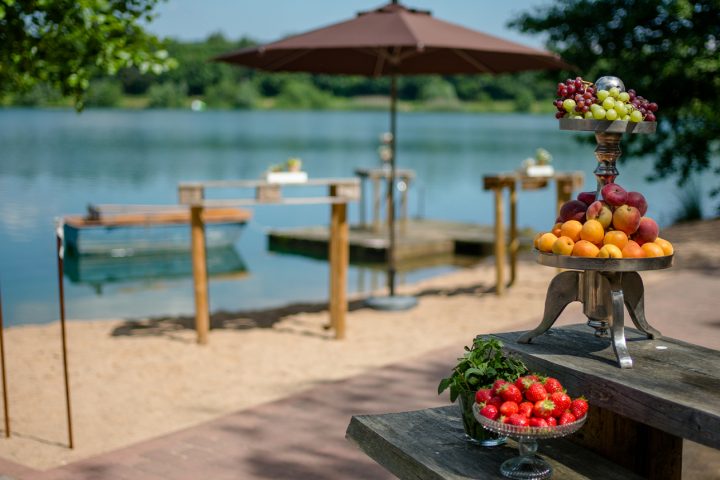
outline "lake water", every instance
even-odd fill
[[[79,115],[69,110],[0,110],[0,282],[6,324],[41,323],[58,319],[56,264],[53,219],[63,214],[84,213],[87,203],[170,204],[176,202],[178,181],[259,178],[267,167],[293,156],[302,158],[310,177],[351,177],[354,167],[377,167],[378,135],[389,127],[386,112],[289,112],[269,111],[235,112],[134,111],[89,110]],[[415,169],[419,180],[410,188],[410,215],[491,224],[493,212],[492,195],[482,190],[482,174],[513,170],[539,146],[552,152],[556,170],[583,170],[586,174],[586,189],[593,189],[594,145],[576,143],[573,133],[560,131],[553,117],[511,114],[400,113],[398,125],[398,165]],[[265,232],[270,228],[328,224],[329,207],[317,206],[262,206],[254,209],[254,215],[234,249],[214,260],[220,264],[244,263],[248,275],[224,275],[210,281],[211,311],[263,308],[299,301],[319,301],[327,298],[327,262],[267,252]],[[167,278],[131,279],[109,276],[105,281],[86,281],[76,275],[65,279],[67,318],[136,318],[146,316],[188,314],[193,312],[192,279],[186,274]],[[648,160],[620,165],[620,185],[645,193],[651,206],[648,214],[667,225],[678,206],[677,191],[671,182],[647,183],[643,177],[651,173],[652,163]],[[519,225],[548,230],[553,220],[554,186],[543,190],[519,193]],[[364,291],[385,281],[378,272],[351,267],[349,273],[350,292]],[[457,268],[447,264],[404,273],[404,281],[413,281]],[[350,222],[358,221],[358,205],[350,205]],[[324,191],[297,190],[306,195]],[[68,265],[81,270],[93,265]]]

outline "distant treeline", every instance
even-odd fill
[[[209,61],[215,55],[256,44],[247,38],[232,42],[217,33],[200,42],[165,41],[168,52],[178,63],[178,67],[162,75],[142,74],[135,68],[122,70],[116,77],[97,78],[92,82],[85,103],[87,107],[174,108],[188,108],[193,100],[200,100],[209,108],[232,109],[273,108],[292,109],[321,109],[386,108],[385,98],[389,90],[389,79],[351,76],[316,75],[293,73],[275,74]],[[557,80],[553,75],[541,72],[529,72],[512,75],[497,75],[425,76],[402,77],[399,83],[399,97],[405,109],[523,111],[552,110],[551,100]],[[41,85],[28,92],[5,100],[6,105],[41,106],[63,105],[68,102],[50,88]]]

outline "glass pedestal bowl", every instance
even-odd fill
[[[502,423],[486,418],[480,414],[478,404],[473,404],[473,412],[475,417],[484,428],[497,434],[509,437],[517,441],[520,455],[504,462],[500,468],[502,475],[508,478],[520,480],[538,480],[551,478],[553,472],[551,465],[536,454],[538,447],[537,440],[563,437],[573,433],[583,426],[587,418],[587,415],[573,423],[551,427],[521,427]]]

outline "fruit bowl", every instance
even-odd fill
[[[672,266],[674,255],[668,255],[659,257],[637,258],[614,258],[584,257],[564,255],[559,255],[535,250],[537,257],[537,262],[542,265],[552,267],[577,270],[590,270],[612,272],[624,272],[656,270],[669,268]]]
[[[589,131],[611,133],[645,133],[643,134],[655,133],[657,122],[652,122],[646,121],[636,122],[617,120],[612,121],[604,120],[561,118],[559,121],[560,130],[585,131]]]
[[[538,447],[537,440],[563,437],[572,434],[582,427],[587,419],[587,414],[579,420],[567,424],[548,427],[524,427],[501,423],[487,418],[480,414],[477,402],[473,407],[473,412],[478,422],[486,429],[499,435],[507,436],[517,441],[520,455],[504,462],[500,468],[502,475],[508,478],[527,480],[536,480],[552,478],[552,466],[536,454]]]

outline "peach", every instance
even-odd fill
[[[637,242],[630,240],[621,251],[623,258],[644,258],[646,255],[645,249],[644,251],[641,246],[637,244]]]
[[[583,224],[576,220],[569,220],[563,223],[560,229],[560,236],[564,236],[568,237],[574,241],[572,242],[577,242],[580,238],[581,231],[583,228]]]
[[[561,236],[561,228],[562,222],[556,222],[551,232],[558,237]]]
[[[671,242],[668,241],[659,237],[655,239],[654,243],[658,244],[663,250],[664,254],[667,255],[671,255],[674,253],[674,249],[671,243]]]
[[[623,188],[618,185],[614,183],[608,183],[602,188],[601,193],[603,199],[610,205],[616,207],[625,204],[627,199],[627,192]]]
[[[589,220],[598,220],[602,225],[604,229],[608,228],[612,222],[612,218],[613,214],[611,208],[606,204],[600,201],[596,201],[591,204],[588,208],[586,212],[586,218]]]
[[[630,235],[636,232],[639,226],[641,218],[640,212],[637,208],[626,205],[621,206],[616,208],[613,214],[613,220],[612,224],[615,229],[623,231],[628,235]]]
[[[617,246],[613,244],[605,244],[599,251],[597,256],[600,258],[621,258],[623,257],[621,249]]]
[[[570,200],[562,205],[559,216],[562,222],[574,219],[575,220],[582,221],[585,217],[585,213],[587,209],[587,205],[579,200]]]
[[[538,250],[545,252],[551,252],[553,249],[553,245],[556,241],[559,238],[553,234],[548,232],[543,234],[538,241]]]
[[[590,257],[594,258],[598,255],[599,251],[598,247],[589,241],[585,240],[581,240],[574,244],[572,251],[572,256],[586,257]]]
[[[590,205],[596,200],[596,194],[595,190],[590,192],[580,192],[577,196],[577,200],[578,200],[584,203],[589,206]]]
[[[538,232],[534,238],[533,242],[534,248],[539,250],[539,246],[538,243],[540,239],[544,233],[542,232]]]
[[[638,228],[634,235],[634,239],[638,244],[642,245],[646,243],[654,242],[657,237],[659,232],[659,228],[656,222],[652,219],[648,217],[642,217],[639,224]]]
[[[573,250],[574,244],[573,240],[565,236],[560,236],[555,242],[552,247],[552,252],[559,255],[571,255]]]
[[[637,207],[643,217],[647,211],[648,206],[647,202],[644,196],[639,192],[628,192],[626,202],[629,206]]]
[[[580,238],[595,244],[602,243],[604,236],[604,229],[601,223],[597,220],[587,220],[583,226],[582,224],[582,229],[580,232]]]
[[[604,245],[609,245],[609,244],[617,246],[621,251],[629,241],[627,234],[620,230],[613,230],[607,232],[604,237],[603,242]]]
[[[661,246],[653,242],[644,243],[641,247],[644,252],[646,257],[657,257],[666,256]]]

